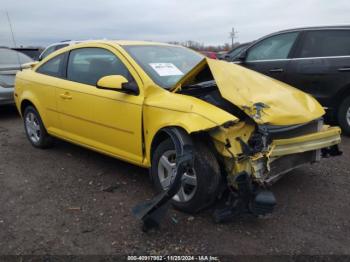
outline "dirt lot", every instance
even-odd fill
[[[210,210],[193,217],[171,209],[160,231],[144,234],[140,229],[140,222],[135,219],[131,213],[131,207],[154,194],[146,172],[148,171],[61,141],[57,142],[54,148],[47,150],[39,150],[32,147],[26,139],[21,121],[14,108],[1,108],[0,116],[0,254],[167,254],[171,253],[186,254],[350,254],[350,155],[350,139],[344,137],[342,147],[344,155],[338,158],[328,159],[317,165],[304,167],[293,172],[279,181],[272,189],[278,200],[276,211],[271,217],[262,219],[245,218],[228,224],[217,225],[212,222]],[[117,189],[112,193],[101,191],[110,185],[118,185]]]

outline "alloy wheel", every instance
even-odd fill
[[[158,175],[159,181],[161,185],[164,190],[168,189],[172,182],[175,176],[176,170],[176,154],[175,150],[169,150],[164,152],[159,161],[158,166]],[[180,189],[177,194],[172,199],[179,202],[187,202],[191,200],[195,194],[197,187],[197,178],[194,168],[188,170],[183,174],[182,181]]]
[[[26,115],[25,120],[26,131],[27,133],[29,138],[33,143],[37,143],[40,141],[41,135],[41,130],[39,122],[35,114],[31,112],[30,112]]]

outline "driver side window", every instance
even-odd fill
[[[291,49],[298,35],[298,32],[292,32],[290,33],[286,33],[270,37],[260,42],[251,48],[248,53],[246,60],[247,61],[265,60],[284,59],[288,58]]]
[[[100,48],[79,48],[71,51],[69,57],[67,72],[67,79],[72,81],[94,86],[96,86],[97,81],[101,78],[105,76],[112,75],[122,75],[130,82],[134,81],[130,73],[121,60],[108,50]]]

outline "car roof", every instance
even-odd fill
[[[250,43],[247,48],[247,49],[254,45],[254,44],[259,42],[269,37],[285,33],[294,32],[299,32],[315,30],[350,30],[350,25],[333,25],[331,26],[316,26],[304,27],[288,29],[277,31],[263,36],[254,41],[250,42]]]
[[[165,43],[148,41],[128,40],[108,40],[102,39],[104,40],[90,40],[70,41],[64,41],[52,44],[47,47],[46,48],[46,49],[52,46],[54,46],[62,44],[67,44],[71,45],[76,44],[85,44],[102,43],[114,45],[126,46],[127,45],[153,45],[172,46],[177,46],[171,44]]]
[[[295,28],[283,30],[282,30],[272,33],[275,34],[290,32],[299,31],[318,30],[327,30],[346,29],[350,29],[350,25],[334,25],[330,26],[315,26],[305,27]]]
[[[98,44],[106,44],[112,46],[122,46],[120,47],[127,46],[132,46],[130,45],[137,46],[146,46],[144,45],[153,46],[151,45],[156,46],[154,45],[161,46],[172,46],[181,48],[185,48],[184,46],[158,42],[147,41],[127,40],[108,40],[102,39],[104,40],[87,40],[75,41],[75,44],[69,44],[69,46],[62,48],[61,48],[59,52],[64,52],[70,50],[77,49],[75,48],[91,47],[91,45]],[[46,51],[50,46],[54,46],[54,44],[53,43],[52,45],[48,46],[42,53]],[[52,55],[50,54],[49,53],[48,57]],[[65,42],[61,42],[59,43],[63,43]],[[56,53],[56,50],[55,52],[52,53]]]
[[[174,45],[166,43],[156,42],[150,41],[146,41],[128,40],[102,40],[103,42],[120,45],[122,46],[129,45],[157,45],[170,46],[174,46]]]

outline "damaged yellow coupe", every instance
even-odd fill
[[[284,174],[301,165],[320,161],[322,156],[339,155],[340,129],[323,124],[324,110],[313,97],[281,82],[228,62],[209,59],[187,48],[162,43],[130,41],[90,41],[70,46],[55,52],[30,68],[17,73],[15,88],[15,100],[18,109],[23,118],[26,134],[33,147],[44,148],[51,146],[53,136],[149,169],[153,183],[159,192],[167,192],[177,182],[176,192],[167,195],[175,207],[186,212],[196,212],[210,205],[219,197],[234,195],[230,209],[234,213],[234,207],[257,214],[264,214],[271,212],[276,200],[267,188]],[[229,212],[227,208],[216,212],[217,221],[224,219]]]

